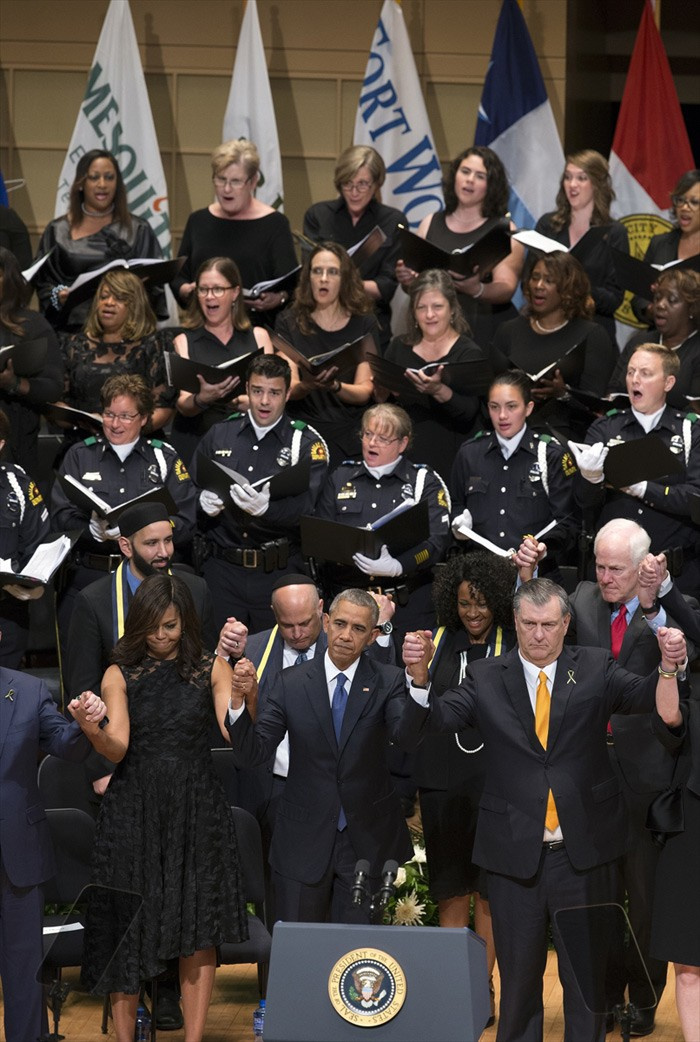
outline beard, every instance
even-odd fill
[[[154,575],[164,574],[167,570],[170,564],[170,558],[163,564],[156,566],[146,561],[136,550],[132,545],[132,559],[133,565],[137,572],[145,578]]]

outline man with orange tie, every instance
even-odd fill
[[[412,684],[398,738],[412,735],[421,716],[429,728],[456,732],[466,726],[477,726],[484,739],[487,772],[479,813],[473,859],[488,871],[488,889],[501,981],[497,1042],[539,1042],[543,1033],[542,980],[547,958],[548,926],[552,926],[564,994],[565,1042],[603,1042],[606,1018],[589,1010],[583,1000],[555,917],[556,910],[607,902],[615,895],[617,861],[627,845],[625,807],[619,783],[609,763],[606,740],[607,722],[614,713],[650,712],[657,688],[676,684],[676,673],[687,657],[684,638],[680,631],[663,627],[657,633],[662,663],[646,678],[623,670],[605,649],[563,646],[571,616],[566,592],[548,579],[536,579],[522,584],[514,596],[514,616],[518,647],[505,656],[475,661],[461,686],[434,700],[430,698],[428,664],[434,651],[429,633],[407,633],[403,658]]]

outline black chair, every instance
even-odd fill
[[[210,748],[214,771],[219,777],[223,785],[227,800],[231,805],[235,805],[239,802],[238,795],[237,769],[234,764],[233,753],[231,746]]]
[[[38,785],[43,804],[47,808],[76,808],[95,818],[99,807],[98,801],[94,794],[86,773],[84,764],[68,761],[48,754],[41,762],[38,771]]]
[[[221,963],[226,964],[257,963],[259,994],[263,998],[266,993],[272,937],[264,924],[264,912],[265,890],[261,839],[259,826],[255,818],[243,808],[232,807],[236,829],[240,863],[244,879],[245,901],[254,905],[255,913],[248,913],[249,940],[237,943],[223,943],[220,947]]]
[[[45,903],[49,905],[71,906],[72,910],[69,914],[44,915],[44,958],[41,970],[48,1004],[53,1016],[53,1039],[59,1039],[59,1023],[61,1010],[70,989],[62,980],[63,968],[82,966],[84,925],[81,896],[89,883],[96,822],[92,816],[77,808],[55,808],[46,810],[56,862],[56,876],[44,886]]]

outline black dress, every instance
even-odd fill
[[[175,660],[158,661],[147,658],[140,666],[123,668],[129,705],[130,739],[127,754],[117,767],[103,801],[98,821],[92,875],[97,888],[89,899],[82,981],[95,993],[137,993],[141,982],[161,973],[170,959],[247,937],[246,916],[233,817],[222,785],[212,766],[208,737],[213,714],[210,678],[214,656],[205,652],[189,682],[180,678]]]

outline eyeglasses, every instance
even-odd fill
[[[693,198],[685,196],[674,195],[672,198],[673,208],[680,209],[686,206],[692,211],[697,211],[700,207],[700,197]]]
[[[116,414],[110,411],[105,411],[102,415],[104,420],[111,421],[119,421],[125,423],[131,422],[140,417],[140,413],[124,413]]]
[[[369,442],[375,441],[380,445],[385,447],[395,442],[401,440],[397,437],[392,437],[390,438],[371,431],[366,430],[361,433],[362,440]]]
[[[325,275],[329,277],[339,277],[341,273],[339,267],[315,267],[317,266],[311,268],[311,275],[317,277],[321,277]]]
[[[349,192],[355,191],[360,192],[364,192],[373,187],[374,181],[361,180],[356,182],[348,181],[343,182],[341,185],[342,190]]]
[[[197,286],[196,291],[198,296],[205,297],[210,294],[217,298],[223,297],[224,293],[235,288],[231,286],[217,286],[205,287]]]
[[[238,189],[242,187],[250,181],[250,177],[242,179],[240,178],[232,178],[228,179],[220,176],[214,176],[213,181],[217,188],[224,189],[229,187],[234,189]]]

